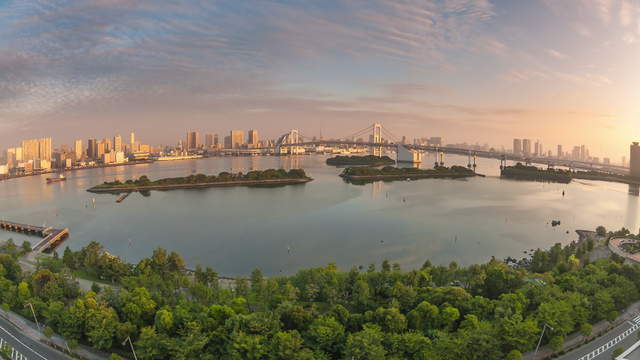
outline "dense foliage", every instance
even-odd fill
[[[529,166],[518,163],[516,165],[503,167],[501,173],[501,177],[523,180],[529,180],[551,182],[570,183],[572,179],[572,174],[570,170],[552,169],[554,168],[543,169],[533,166]]]
[[[131,266],[105,252],[99,244],[93,243],[77,252],[66,249],[62,258],[43,260],[33,274],[22,274],[15,255],[0,253],[0,303],[26,316],[30,315],[24,304],[32,303],[38,316],[52,329],[74,343],[81,342],[103,350],[125,353],[122,340],[131,335],[140,359],[486,359],[519,358],[520,354],[534,348],[543,324],[548,323],[554,329],[546,332],[543,341],[559,348],[568,334],[577,331],[589,335],[590,324],[603,319],[614,319],[618,312],[639,299],[640,266],[623,264],[618,258],[604,259],[589,264],[589,252],[595,244],[591,241],[564,246],[557,244],[547,251],[537,250],[525,266],[510,265],[498,260],[468,267],[432,265],[428,260],[420,269],[403,272],[398,265],[384,262],[379,270],[373,264],[366,270],[339,271],[334,265],[302,270],[293,276],[266,278],[256,269],[249,279],[237,278],[234,289],[225,288],[214,269],[197,267],[195,272],[189,272],[178,254],[156,249],[151,257]],[[94,286],[95,292],[81,293],[71,274],[79,271],[118,286]]]
[[[180,185],[218,183],[223,182],[246,181],[278,180],[281,179],[303,179],[308,177],[303,169],[292,169],[288,171],[281,169],[270,169],[266,170],[256,170],[245,173],[236,173],[222,172],[217,175],[206,175],[202,174],[190,175],[185,177],[167,178],[151,181],[145,174],[136,180],[128,180],[123,183],[118,180],[111,182],[104,182],[104,184],[96,186],[95,189],[106,188],[126,188],[171,185]]]
[[[467,168],[460,166],[445,167],[441,166],[431,169],[422,169],[411,167],[402,168],[398,167],[386,166],[382,168],[370,167],[350,167],[345,169],[341,175],[344,177],[383,177],[387,176],[392,177],[396,176],[399,177],[435,177],[455,175],[464,176],[473,176],[474,172]]]
[[[382,165],[395,164],[395,160],[394,160],[387,156],[381,156],[368,155],[364,156],[336,156],[332,158],[327,159],[326,162],[329,165],[362,165],[377,166]]]

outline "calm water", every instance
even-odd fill
[[[324,165],[325,156],[294,157],[216,158],[68,172],[67,182],[47,185],[44,176],[0,181],[0,219],[70,228],[71,236],[65,244],[76,250],[92,241],[100,241],[109,252],[133,262],[149,255],[154,248],[161,247],[180,252],[191,267],[198,263],[211,266],[223,275],[245,275],[258,266],[267,274],[291,273],[301,268],[335,262],[344,270],[356,265],[380,264],[384,259],[400,263],[404,269],[418,267],[427,259],[440,265],[454,260],[461,264],[485,262],[492,257],[523,256],[523,250],[550,246],[556,242],[566,243],[576,239],[575,229],[591,229],[601,224],[609,228],[627,227],[634,231],[638,229],[638,197],[629,196],[627,184],[581,181],[567,185],[501,180],[498,176],[498,160],[479,159],[478,171],[490,176],[463,180],[423,180],[407,182],[377,183],[361,186],[346,184],[336,175],[342,170]],[[222,188],[152,192],[149,198],[135,192],[120,205],[115,202],[116,196],[89,194],[85,189],[107,180],[123,180],[144,175],[154,178],[189,175],[194,172],[211,173],[279,167],[289,168],[302,167],[316,180],[305,185],[276,188]],[[448,156],[447,164],[466,165],[467,158]],[[0,231],[0,240],[11,237],[20,242],[28,237]],[[560,219],[563,225],[553,228],[549,225],[552,219]],[[434,160],[432,156],[423,164],[430,167]]]

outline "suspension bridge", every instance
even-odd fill
[[[440,165],[444,165],[444,154],[452,154],[465,156],[469,158],[469,168],[476,157],[497,159],[502,162],[511,161],[518,161],[526,163],[545,165],[551,167],[558,166],[573,169],[593,170],[600,169],[606,169],[614,171],[629,171],[628,167],[617,165],[545,157],[525,156],[502,151],[480,150],[473,150],[457,147],[430,144],[426,145],[406,144],[391,132],[380,124],[376,123],[339,139],[318,139],[302,135],[299,130],[294,129],[279,137],[274,147],[264,149],[275,150],[275,154],[290,155],[301,154],[305,153],[305,148],[317,146],[343,146],[368,147],[372,155],[381,156],[384,149],[397,152],[400,146],[409,150],[427,153],[436,153]]]

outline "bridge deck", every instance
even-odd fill
[[[45,227],[23,224],[8,221],[0,220],[0,229],[3,229],[7,231],[24,232],[34,233],[40,235],[43,239],[38,242],[32,249],[33,252],[43,252],[54,249],[61,244],[69,234],[69,229],[57,229],[50,227]]]

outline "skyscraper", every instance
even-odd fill
[[[637,142],[633,142],[630,147],[630,162],[629,160],[630,167],[630,174],[632,177],[636,177],[640,178],[640,144]]]
[[[193,131],[191,132],[187,132],[186,137],[186,150],[196,150],[200,145],[200,134],[197,132]]]
[[[531,155],[531,140],[529,139],[523,139],[522,142],[522,150],[524,155],[527,156]]]
[[[231,140],[231,148],[241,148],[244,144],[244,132],[241,130],[232,130],[230,134]]]
[[[83,147],[82,140],[75,140],[74,145],[74,149],[75,159],[78,160],[82,159],[84,155],[84,151]]]
[[[253,129],[248,131],[248,145],[252,146],[253,147],[257,147],[258,145],[259,139],[259,135],[257,130],[253,130]]]
[[[98,155],[98,143],[96,139],[95,138],[93,139],[88,139],[87,144],[87,157],[91,159],[97,159]]]
[[[22,141],[23,157],[24,161],[37,160],[41,160],[52,161],[52,142],[51,138],[42,138],[40,139],[34,139],[26,140]]]
[[[118,135],[119,136],[115,136],[113,142],[113,151],[118,152],[122,152],[122,137]]]
[[[563,149],[562,145],[558,144],[560,145],[557,145],[557,158],[562,158],[563,156]]]
[[[518,155],[522,153],[522,140],[520,139],[514,139],[513,142],[513,153],[514,155]]]
[[[136,133],[132,132],[130,134],[130,144],[133,148],[133,146],[135,143],[135,134]]]
[[[207,133],[205,136],[205,146],[208,148],[210,148],[214,146],[214,138],[215,134],[211,133]]]

